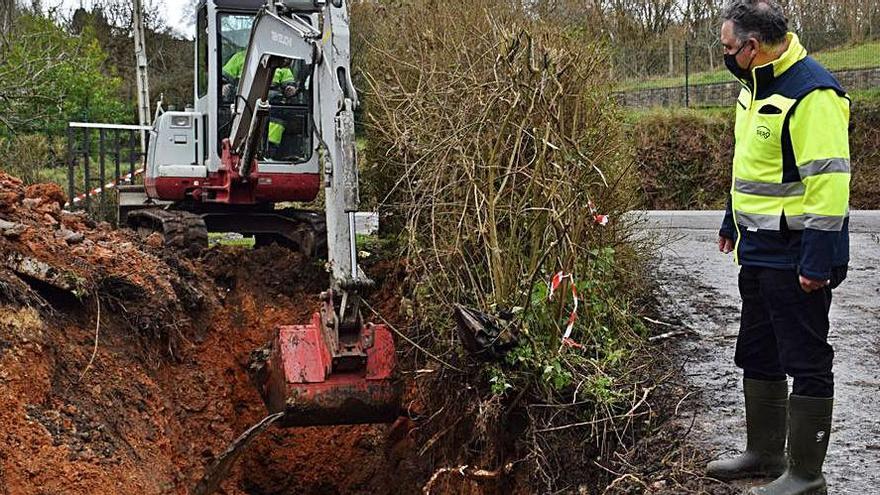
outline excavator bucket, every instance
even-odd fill
[[[400,415],[401,388],[393,376],[396,365],[395,349],[391,333],[385,325],[365,324],[362,330],[361,341],[368,343],[359,359],[343,361],[335,356],[322,331],[321,315],[317,312],[309,325],[280,326],[271,345],[265,368],[264,383],[261,390],[270,413],[285,412],[280,422],[283,427],[394,422]]]

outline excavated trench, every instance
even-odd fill
[[[293,289],[289,282],[298,278],[297,268],[303,268],[284,248],[268,249],[257,252],[246,263],[236,262],[237,252],[210,252],[206,261],[217,278],[232,287],[220,285],[221,306],[202,315],[190,315],[193,321],[181,328],[173,363],[162,356],[163,349],[140,349],[144,341],[125,334],[130,330],[104,311],[98,353],[91,369],[77,382],[93,344],[96,309],[69,307],[53,323],[28,310],[10,315],[17,324],[41,335],[41,344],[10,345],[24,357],[5,370],[7,378],[22,387],[3,398],[4,409],[16,409],[24,415],[3,414],[7,438],[2,470],[6,494],[58,493],[114,493],[139,491],[145,493],[186,493],[234,438],[265,415],[264,407],[246,372],[250,351],[268,341],[273,328],[278,324],[306,321],[317,302],[312,295],[317,283],[304,278]],[[386,456],[385,426],[272,429],[254,441],[222,486],[224,494],[391,493],[401,480],[390,475],[397,470],[394,460]],[[264,268],[277,283],[257,283]],[[37,388],[26,387],[35,380],[41,384]],[[14,447],[32,444],[33,450]]]
[[[0,174],[0,375],[0,495],[39,494],[187,494],[234,439],[267,414],[246,372],[251,351],[268,342],[276,325],[306,322],[318,306],[317,295],[327,283],[321,266],[281,247],[255,249],[213,248],[194,261],[141,244],[135,236],[60,211],[59,199],[42,191],[27,191],[11,177]],[[316,493],[416,493],[419,477],[406,460],[412,453],[387,440],[387,425],[369,425],[284,429],[273,427],[256,439],[230,471],[217,493],[254,495]],[[397,306],[395,291],[381,285],[394,283],[397,269],[392,261],[368,269],[380,285],[371,305],[391,311]]]

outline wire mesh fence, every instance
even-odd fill
[[[661,45],[646,46],[641,50],[616,50],[613,67],[618,84],[616,89],[626,104],[637,106],[652,105],[669,106],[716,105],[730,93],[735,94],[738,87],[724,66],[722,49],[716,35],[712,39],[693,35],[667,36]],[[840,32],[816,31],[805,31],[798,34],[801,42],[812,56],[837,75],[843,85],[849,90],[868,90],[880,88],[880,37],[855,40]],[[730,88],[713,86],[730,84]]]
[[[613,69],[622,90],[684,85],[686,81],[691,84],[725,82],[731,79],[725,72],[722,49],[717,37],[710,40],[702,40],[693,36],[666,36],[660,47],[656,42],[651,47],[647,43],[640,49],[617,49]],[[801,42],[812,56],[832,71],[873,69],[880,67],[880,38],[852,41],[841,33],[811,32],[798,33]]]

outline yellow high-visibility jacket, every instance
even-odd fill
[[[721,229],[721,235],[736,240],[736,259],[738,264],[783,269],[795,269],[802,275],[818,280],[829,280],[832,268],[847,266],[849,258],[848,216],[849,212],[850,158],[848,132],[851,101],[834,76],[809,56],[795,34],[788,33],[789,47],[776,61],[752,69],[751,80],[742,80],[743,87],[736,102],[735,149],[730,201]]]
[[[237,80],[241,78],[246,54],[246,50],[241,50],[233,55],[224,65],[222,69],[224,74],[231,79]],[[270,117],[270,121],[268,125],[268,142],[277,145],[281,143],[285,129],[285,122],[278,118]],[[274,74],[272,84],[275,85],[281,85],[285,83],[291,83],[295,81],[295,77],[292,71],[288,67],[277,68]]]

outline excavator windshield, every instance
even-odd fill
[[[258,158],[272,162],[298,163],[308,161],[312,154],[311,121],[311,67],[297,59],[289,59],[289,64],[275,71],[268,97],[271,110]],[[234,102],[243,73],[250,33],[254,20],[254,15],[237,13],[219,13],[218,18],[218,59],[220,70],[218,121],[218,154],[223,140],[229,137],[232,125]]]

